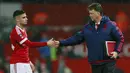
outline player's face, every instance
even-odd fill
[[[25,13],[21,15],[20,15],[16,18],[17,22],[18,22],[22,25],[26,25],[28,20],[27,17],[26,13]]]
[[[94,21],[100,16],[100,12],[93,10],[89,10],[89,14],[90,18]]]

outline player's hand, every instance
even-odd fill
[[[35,71],[35,67],[31,61],[30,64],[30,65],[33,72]]]
[[[118,57],[118,53],[114,51],[115,52],[111,52],[111,54],[112,56],[110,57],[116,59]]]
[[[55,45],[55,43],[53,39],[54,38],[50,39],[47,43],[48,46],[54,47]]]
[[[58,46],[59,48],[60,43],[61,42],[54,40],[56,49]]]

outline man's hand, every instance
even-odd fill
[[[58,46],[59,48],[60,43],[61,42],[54,40],[56,49]]]
[[[118,53],[114,51],[115,52],[111,52],[112,56],[110,57],[116,59],[118,57]]]
[[[50,39],[47,43],[48,46],[55,47],[55,48],[59,47],[60,42],[55,40],[52,39],[54,38]]]
[[[54,38],[50,39],[47,43],[48,46],[54,47],[55,45],[55,43],[53,39]]]
[[[34,72],[35,68],[35,67],[31,61],[30,62],[30,66],[33,72]]]

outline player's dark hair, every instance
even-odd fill
[[[14,19],[15,17],[25,13],[23,10],[16,10],[15,12],[14,10],[13,17]]]
[[[101,4],[97,3],[93,3],[88,6],[88,10],[94,10],[100,12],[101,16],[103,14],[103,10]]]

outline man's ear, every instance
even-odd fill
[[[17,16],[16,15],[15,19],[18,23],[19,21],[19,17]]]
[[[102,15],[100,14],[102,13],[98,12],[97,11],[98,15]]]

